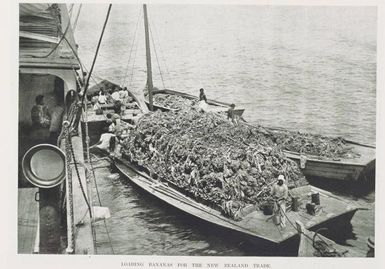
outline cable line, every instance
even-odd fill
[[[156,27],[155,24],[150,21],[151,25],[155,32],[155,37],[157,40],[158,44],[161,54],[164,66],[169,77],[169,79],[171,83],[171,87],[174,88],[174,85],[172,77],[166,62],[163,50],[161,44],[158,32]]]
[[[82,4],[80,4],[77,15],[74,22],[73,27],[73,31],[74,33],[77,25],[77,24],[81,9],[82,8]]]
[[[112,5],[113,4],[109,4],[108,10],[102,30],[98,43],[94,58],[91,66],[90,71],[87,77],[87,79],[84,86],[84,90],[82,98],[82,102],[83,104],[86,95],[87,89],[88,91],[88,86],[91,74],[92,74],[95,64],[98,54],[101,43],[105,30],[109,17]]]
[[[125,74],[123,78],[123,83],[120,85],[125,85],[126,80],[128,71],[129,65],[131,58],[132,52],[135,44],[137,31],[138,29],[139,22],[142,16],[142,9],[140,9],[136,25],[133,37],[133,39],[130,50],[129,54],[129,58],[126,67]]]
[[[164,88],[166,88],[165,85],[163,76],[160,66],[159,62],[156,48],[155,43],[153,37],[152,30],[151,32],[151,27],[149,27],[151,39],[153,44],[155,54],[157,62],[159,73],[162,81],[163,87]]]
[[[139,42],[136,42],[135,51],[133,61],[132,67],[131,69],[130,80],[128,88],[131,88],[131,86],[133,82],[133,78],[135,66],[136,58],[138,47]]]

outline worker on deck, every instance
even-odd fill
[[[50,115],[47,107],[44,102],[44,95],[40,95],[36,96],[35,101],[36,104],[32,107],[31,112],[31,118],[33,127],[40,128],[48,128],[50,124]]]
[[[95,103],[98,103],[99,96],[100,95],[96,92],[92,94],[90,101],[93,106]]]
[[[202,88],[201,87],[199,97],[199,101],[203,101],[207,103],[207,99],[205,93],[204,94],[204,89]]]
[[[115,114],[122,115],[122,109],[123,105],[121,100],[115,100],[114,103],[113,109]]]
[[[288,197],[288,188],[286,184],[285,183],[285,179],[283,175],[279,175],[277,183],[274,184],[272,188],[271,193],[275,200],[274,216],[275,216],[277,220],[279,220],[281,227],[285,227],[286,225],[286,218],[285,214],[286,212],[286,200]]]
[[[50,125],[51,117],[47,106],[45,105],[44,100],[44,95],[38,95],[35,99],[35,105],[32,107],[31,112],[32,129],[31,138],[37,141],[44,142],[48,139],[49,134],[49,130],[48,129]]]
[[[115,101],[120,101],[120,97],[119,90],[115,87],[113,87],[112,93],[111,95],[112,99],[115,103]]]
[[[109,113],[106,115],[108,127],[108,132],[113,133],[115,132],[116,120],[117,119],[121,117],[117,114],[113,113]]]
[[[90,152],[93,153],[97,153],[103,155],[107,152],[108,153],[113,152],[114,148],[111,145],[112,140],[115,141],[115,134],[113,133],[103,133],[101,136],[99,141],[94,145],[90,147]]]
[[[106,95],[105,95],[103,90],[101,90],[99,94],[98,101],[99,104],[105,104],[107,103],[107,99]]]

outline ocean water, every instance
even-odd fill
[[[335,7],[204,5],[149,5],[148,9],[152,39],[152,58],[154,86],[195,94],[203,87],[208,98],[233,103],[246,109],[244,115],[247,121],[264,125],[334,136],[340,136],[363,143],[375,145],[376,139],[376,53],[377,11],[375,7]],[[123,179],[109,180],[107,168],[98,170],[102,200],[111,209],[112,217],[108,222],[116,254],[198,255],[261,255],[265,254],[243,247],[243,242],[209,231],[189,218],[159,203],[133,187]],[[95,67],[93,83],[105,78],[128,87],[134,91],[141,92],[146,82],[146,73],[142,5],[113,5],[110,18]],[[85,67],[90,68],[108,5],[88,4],[83,6],[75,31],[75,39],[79,46],[79,55]],[[344,242],[360,250],[365,256],[367,237],[374,234],[374,192],[358,197],[345,192],[345,196],[353,202],[370,209],[358,212],[352,220],[353,230],[351,236]],[[110,253],[109,245],[103,233],[103,227],[99,227],[98,253]]]

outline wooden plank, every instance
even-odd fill
[[[328,169],[345,170],[354,170],[358,168],[362,168],[361,169],[365,167],[365,165],[355,165],[340,163],[334,164],[336,163],[326,163],[314,161],[307,161],[305,165],[306,168],[309,167]]]
[[[80,180],[77,177],[76,169],[74,164],[71,164],[72,174],[73,195],[74,213],[74,224],[76,225],[80,223],[84,224],[76,227],[77,231],[75,239],[75,254],[94,254],[94,246],[92,233],[91,226],[91,218],[89,217],[88,208],[81,189],[80,182],[84,189],[86,197],[90,203],[87,191],[87,185],[85,168],[83,152],[83,142],[81,136],[81,128],[79,128],[79,136],[72,137],[72,141],[75,157],[78,165],[78,169],[80,176]]]
[[[305,170],[307,171],[303,171],[304,175],[307,176],[311,176],[321,178],[331,179],[342,180],[348,180],[350,176],[348,175],[337,175],[334,173],[330,173],[323,171],[317,171],[309,170],[311,171]]]
[[[36,236],[38,228],[39,204],[35,200],[35,194],[38,190],[38,188],[20,188],[18,191],[18,254],[29,254],[33,253]]]
[[[308,165],[310,166],[306,166],[304,170],[307,171],[322,172],[329,173],[333,173],[337,175],[345,175],[355,173],[356,171],[360,171],[364,168],[362,167],[360,167],[348,169],[345,168],[345,169],[337,167],[324,167],[320,165]]]
[[[354,179],[354,175],[360,176],[359,175],[359,174],[362,169],[361,170],[357,172],[353,171],[347,172],[341,172],[337,170],[321,169],[309,169],[307,168],[301,171],[306,175],[329,178],[345,180],[346,179],[350,179],[348,178]]]

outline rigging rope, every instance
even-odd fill
[[[129,65],[131,59],[132,51],[134,47],[136,39],[136,36],[138,28],[139,22],[142,16],[142,9],[140,9],[136,25],[133,37],[133,39],[130,50],[129,54],[129,58],[126,67],[125,74],[123,78],[123,83],[120,85],[125,85],[126,80],[128,71]]]
[[[153,28],[155,33],[155,37],[158,43],[158,44],[161,54],[164,66],[169,77],[169,79],[171,83],[171,87],[174,88],[174,85],[173,80],[165,59],[163,49],[162,49],[160,40],[158,32],[156,27],[154,23],[153,24],[150,18],[150,23],[152,28]]]
[[[98,54],[101,43],[105,30],[109,17],[112,5],[113,4],[109,4],[108,10],[107,13],[100,37],[98,43],[94,58],[85,84],[84,86],[84,90],[82,98],[82,102],[83,104],[86,95],[87,89],[88,91],[88,86],[91,74],[92,74],[95,64]]]
[[[69,138],[69,147],[71,151],[73,164],[74,164],[75,169],[78,180],[82,194],[88,208],[89,212],[90,218],[92,218],[92,213],[91,206],[85,193],[85,191],[81,180],[80,173],[78,169],[78,167],[74,151],[71,139],[71,135],[70,133],[68,134]]]
[[[75,32],[75,31],[77,24],[80,13],[82,6],[82,4],[80,4],[77,15],[74,22],[73,28],[73,32]]]
[[[157,62],[158,68],[161,78],[163,86],[163,88],[166,88],[165,85],[163,76],[160,66],[157,53],[155,43],[153,37],[152,30],[151,32],[151,27],[149,27],[151,39],[153,44],[155,54]]]
[[[72,16],[72,12],[74,5],[73,3],[72,3],[68,11],[68,12],[70,15],[71,16]]]
[[[138,49],[138,46],[139,42],[136,42],[135,52],[133,60],[132,68],[131,69],[130,80],[128,88],[129,87],[130,89],[133,82],[133,78],[135,66],[136,57]]]

